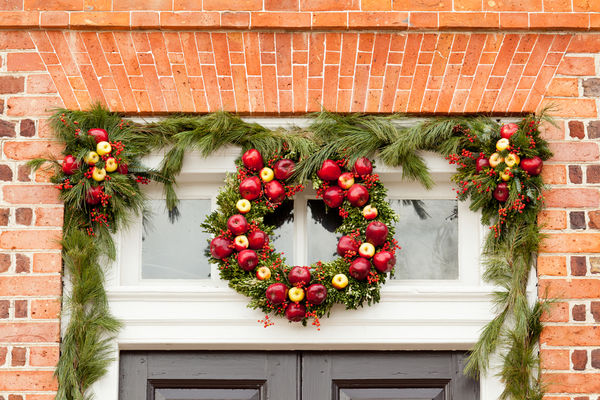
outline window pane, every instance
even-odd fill
[[[148,223],[144,224],[142,252],[142,279],[210,279],[210,266],[207,255],[209,244],[210,235],[204,232],[200,226],[211,210],[211,201],[207,199],[198,199],[196,200],[181,200],[179,207],[181,215],[173,224],[169,220],[164,200],[151,200],[150,205],[153,213]]]
[[[458,279],[458,207],[457,200],[391,200],[391,205],[400,218],[395,227],[397,240],[402,248],[397,254],[397,260],[394,279]]]
[[[337,244],[341,235],[335,233],[335,230],[343,223],[343,219],[339,215],[337,209],[330,209],[327,213],[325,203],[321,200],[308,200],[307,209],[307,233],[306,241],[307,245],[308,265],[318,261],[327,262],[337,258]]]
[[[294,257],[293,245],[294,241],[294,215],[293,211],[294,203],[293,201],[286,201],[279,206],[278,206],[274,212],[265,216],[264,223],[274,227],[274,234],[270,236],[270,243],[275,247],[275,252],[279,253],[284,252],[283,256],[289,264],[293,263]]]

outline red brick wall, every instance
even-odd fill
[[[63,215],[56,191],[42,172],[33,177],[25,165],[26,159],[59,151],[44,121],[52,107],[84,108],[98,100],[113,109],[134,114],[164,114],[177,111],[202,112],[224,109],[255,115],[296,115],[319,109],[321,104],[330,110],[427,114],[491,112],[500,115],[530,112],[552,102],[560,127],[545,129],[556,156],[544,168],[545,181],[551,185],[542,219],[548,236],[539,259],[540,293],[558,299],[549,315],[541,346],[544,375],[549,385],[548,400],[598,400],[600,389],[600,179],[599,153],[600,121],[598,117],[600,36],[594,32],[600,28],[600,2],[588,0],[257,0],[220,1],[152,0],[5,0],[0,5],[0,44],[0,400],[51,400],[56,387],[51,375],[58,356],[60,276],[59,234]]]

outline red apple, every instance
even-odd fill
[[[375,246],[379,246],[385,243],[387,239],[388,231],[388,227],[383,223],[379,221],[373,221],[368,224],[365,232],[367,241],[371,243]]]
[[[325,286],[321,284],[316,283],[309,286],[306,290],[306,298],[307,302],[313,305],[318,305],[322,303],[326,298],[327,294],[327,290]]]
[[[266,266],[262,266],[257,269],[256,274],[257,279],[262,280],[268,280],[271,276],[272,274],[270,268]]]
[[[282,202],[285,198],[286,194],[285,195],[285,190],[283,186],[279,181],[273,180],[265,184],[265,193],[269,200],[274,203],[278,203]]]
[[[273,170],[274,170],[275,178],[281,181],[288,179],[293,173],[296,165],[294,161],[287,159],[281,159],[275,163]]]
[[[128,174],[128,166],[126,163],[122,163],[118,165],[117,172],[124,175]]]
[[[274,283],[269,286],[266,291],[266,295],[267,299],[271,304],[276,305],[280,304],[286,301],[288,289],[286,285],[282,283]]]
[[[340,256],[344,257],[349,251],[353,251],[355,256],[358,253],[359,245],[357,241],[353,237],[349,236],[342,236],[339,241],[337,247],[337,252]]]
[[[371,161],[367,158],[366,157],[362,157],[358,159],[357,159],[354,165],[353,170],[354,173],[361,177],[363,177],[372,173],[373,169]]]
[[[108,140],[108,133],[105,129],[99,128],[93,128],[87,131],[88,135],[92,136],[94,139],[96,143],[103,142],[107,142]]]
[[[507,184],[503,182],[502,182],[498,184],[493,192],[493,196],[496,200],[500,202],[504,202],[508,199],[509,195],[509,189]]]
[[[237,256],[237,261],[240,267],[245,271],[250,271],[254,270],[257,265],[259,261],[257,253],[254,250],[246,249],[239,252]]]
[[[352,262],[349,268],[349,274],[353,277],[358,280],[362,280],[366,279],[371,269],[371,265],[370,261],[364,258],[358,258]]]
[[[340,206],[343,202],[344,198],[344,194],[343,189],[337,186],[332,186],[327,188],[323,194],[323,200],[328,207],[332,208],[336,208]]]
[[[214,258],[221,259],[225,258],[229,256],[233,253],[233,247],[232,242],[228,239],[221,236],[213,238],[210,244],[210,250],[211,254]]]
[[[503,125],[500,130],[500,134],[502,138],[510,139],[512,135],[516,133],[519,129],[517,124],[512,123],[508,123],[508,124]]]
[[[261,192],[261,183],[259,177],[253,176],[244,179],[240,184],[239,189],[241,196],[245,199],[249,200],[253,200],[259,197]]]
[[[251,249],[255,249],[256,250],[261,249],[265,246],[264,245],[269,243],[269,238],[268,236],[264,231],[260,230],[256,230],[248,234],[249,248]]]
[[[262,156],[258,150],[254,149],[247,150],[242,156],[242,161],[245,167],[250,170],[257,171],[263,168],[264,164],[263,161]]]
[[[71,175],[76,171],[79,166],[77,161],[76,158],[71,155],[66,155],[62,163],[62,168],[63,172],[67,175]]]
[[[288,279],[291,284],[295,286],[305,286],[310,283],[311,275],[310,271],[308,267],[303,267],[297,266],[292,268],[288,275]]]
[[[239,235],[234,238],[234,247],[236,251],[241,251],[248,248],[249,244],[247,237],[244,235]]]
[[[378,212],[377,208],[369,204],[370,205],[365,206],[362,213],[365,219],[370,220],[374,219],[378,216]]]
[[[245,233],[248,229],[248,224],[246,218],[240,214],[236,214],[228,218],[227,224],[228,230],[233,234],[237,236]]]
[[[536,176],[540,174],[542,170],[543,165],[543,161],[539,156],[535,156],[532,158],[526,158],[522,159],[520,164],[521,168],[531,176]]]
[[[347,198],[351,205],[357,207],[361,207],[367,203],[369,199],[369,193],[367,189],[363,185],[359,184],[355,184],[350,187],[347,193]]]
[[[298,322],[302,320],[305,316],[306,312],[306,308],[303,304],[295,303],[291,303],[286,307],[285,314],[286,317],[289,321],[294,322]]]
[[[338,178],[338,186],[342,188],[343,189],[349,189],[354,183],[354,175],[349,172],[345,172],[347,173],[342,173]]]
[[[317,174],[320,179],[327,181],[333,181],[338,179],[341,174],[341,170],[337,163],[332,160],[328,159],[323,162],[322,167],[318,170]]]
[[[87,191],[86,196],[86,203],[91,205],[95,205],[100,203],[101,199],[101,195],[103,192],[103,187],[101,186],[95,186],[97,187],[93,187]]]
[[[476,172],[479,173],[485,168],[486,168],[490,167],[490,163],[488,159],[484,156],[480,156],[476,161],[476,166],[475,164],[476,170]]]
[[[394,255],[388,251],[380,251],[373,256],[372,262],[376,269],[381,273],[388,273],[394,268],[396,260]]]

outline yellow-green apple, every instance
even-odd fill
[[[343,289],[348,285],[349,281],[348,282],[348,277],[344,274],[336,274],[332,279],[332,286],[338,290]]]
[[[365,206],[362,212],[363,215],[365,219],[370,220],[374,219],[378,216],[378,212],[377,208],[369,204],[370,205]]]
[[[500,134],[502,138],[510,139],[512,135],[516,133],[518,130],[518,125],[514,123],[509,123],[504,125],[503,125],[500,130]]]
[[[249,200],[245,199],[241,199],[236,202],[236,207],[239,212],[243,214],[244,214],[250,211],[251,207],[251,204]]]
[[[341,174],[341,170],[337,163],[330,159],[326,159],[322,164],[321,168],[317,172],[317,176],[321,179],[327,181],[333,181],[338,179]]]
[[[92,177],[95,181],[99,182],[103,181],[106,177],[106,170],[103,168],[94,167],[92,173]]]
[[[369,199],[369,193],[365,186],[358,184],[354,184],[349,188],[346,196],[351,205],[357,207],[361,207],[367,203]]]
[[[237,257],[237,261],[241,269],[245,271],[253,271],[257,266],[259,261],[257,253],[253,250],[248,249],[244,249],[238,253]]]
[[[336,208],[340,206],[343,202],[344,198],[344,194],[343,189],[337,186],[332,186],[327,188],[323,194],[323,200],[328,207],[332,208]]]
[[[290,283],[294,286],[305,286],[310,283],[311,275],[310,271],[308,267],[303,267],[297,266],[292,268],[288,274],[288,279]]]
[[[350,252],[354,252],[349,255],[354,255],[358,254],[359,245],[357,241],[352,237],[347,235],[341,237],[338,243],[337,248],[337,253],[342,257],[346,256]]]
[[[273,283],[267,288],[266,293],[266,297],[269,302],[274,305],[278,305],[286,301],[288,289],[286,285],[282,283]]]
[[[338,178],[338,186],[342,188],[343,189],[349,189],[354,183],[354,175],[349,172],[345,172],[347,173],[342,173]]]
[[[249,246],[252,249],[259,250],[257,249],[262,249],[265,245],[269,243],[269,239],[267,234],[264,231],[260,230],[254,230],[248,234]]]
[[[118,166],[118,164],[115,158],[114,157],[110,157],[106,159],[105,164],[105,168],[107,172],[113,172],[117,170]]]
[[[508,167],[507,167],[502,171],[499,173],[500,177],[503,181],[507,181],[511,179],[511,169]]]
[[[279,181],[273,180],[266,183],[265,186],[265,193],[269,200],[274,203],[278,203],[282,202],[285,198],[285,190],[282,184]]]
[[[249,200],[253,200],[259,197],[261,192],[261,183],[259,177],[253,176],[244,179],[240,184],[239,189],[241,196],[245,199]]]
[[[262,181],[265,182],[269,182],[273,180],[274,178],[274,173],[272,169],[268,167],[265,167],[261,169],[259,174]]]
[[[507,149],[510,145],[510,141],[508,139],[504,138],[501,139],[496,142],[496,148],[498,151],[502,151]]]
[[[79,166],[77,161],[76,158],[71,155],[66,155],[62,163],[62,171],[67,175],[71,175],[76,171]]]
[[[387,239],[388,231],[388,227],[383,223],[379,221],[373,221],[368,224],[365,232],[367,241],[375,246],[379,246],[384,244]]]
[[[542,160],[539,156],[535,156],[532,158],[526,158],[522,160],[520,165],[522,169],[526,172],[531,176],[536,176],[540,174],[542,170],[543,164]]]
[[[494,168],[505,160],[504,159],[499,153],[494,153],[490,156],[489,161],[489,163],[492,168]]]
[[[246,219],[242,214],[236,214],[230,217],[229,217],[227,222],[227,226],[230,232],[235,235],[241,235],[245,233],[248,229],[248,224]]]
[[[349,268],[349,274],[354,278],[358,280],[363,280],[367,278],[371,269],[371,265],[370,261],[364,258],[358,258],[352,262]]]
[[[297,303],[291,302],[293,303],[288,304],[285,310],[285,315],[288,320],[292,322],[298,322],[305,318],[306,312],[306,308],[304,304]]]
[[[88,135],[93,137],[96,143],[102,142],[104,141],[108,141],[108,134],[106,130],[101,128],[93,128],[87,131]]]
[[[327,289],[323,284],[316,283],[309,286],[306,290],[306,298],[307,302],[313,305],[318,305],[322,303],[326,299],[327,293]]]
[[[254,149],[250,149],[244,153],[242,157],[242,161],[244,165],[248,170],[258,171],[264,167],[262,156],[258,150]]]
[[[89,151],[84,158],[84,161],[89,165],[94,165],[98,162],[100,158],[98,154],[94,151]]]
[[[222,236],[218,236],[211,240],[210,247],[210,251],[212,256],[217,259],[222,259],[230,256],[233,252],[233,244],[230,240]]]
[[[394,268],[396,260],[393,254],[389,251],[380,251],[373,256],[372,262],[376,269],[381,273],[388,273]]]
[[[102,186],[95,186],[97,187],[93,187],[87,191],[85,198],[87,204],[94,205],[99,204],[101,200],[101,196],[103,192]]]
[[[281,181],[288,179],[293,173],[296,165],[294,161],[287,159],[281,159],[275,163],[273,170],[274,170],[275,178]]]
[[[271,275],[271,270],[269,267],[263,266],[261,267],[259,267],[256,272],[256,277],[260,280],[266,280],[270,279]]]
[[[289,289],[288,294],[289,299],[293,302],[299,302],[303,300],[305,296],[304,290],[301,288],[297,287],[293,287]]]
[[[361,244],[359,248],[359,252],[358,252],[361,257],[368,258],[372,258],[375,253],[375,247],[370,243],[366,242]]]
[[[504,202],[508,199],[509,195],[509,189],[507,184],[503,182],[502,182],[498,184],[493,192],[493,196],[496,200],[500,202]]]
[[[476,161],[476,166],[475,164],[476,170],[476,172],[479,173],[485,168],[490,167],[490,161],[484,156],[480,156]]]
[[[516,165],[519,165],[520,161],[520,157],[516,154],[514,153],[510,153],[505,159],[504,161],[505,163],[508,167],[512,167]]]
[[[362,158],[358,158],[354,164],[353,171],[356,174],[361,177],[363,177],[370,174],[373,170],[372,164],[370,160],[369,159],[365,157],[360,157]]]
[[[102,156],[111,152],[112,148],[109,142],[105,141],[104,141],[97,143],[96,150],[96,151],[98,154],[98,155]]]
[[[241,251],[248,248],[249,244],[248,238],[244,235],[239,235],[234,238],[234,247],[236,251]]]

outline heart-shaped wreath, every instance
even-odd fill
[[[380,287],[395,266],[395,252],[399,248],[395,239],[393,223],[397,217],[387,201],[387,192],[368,158],[359,158],[350,170],[347,159],[325,160],[312,180],[317,193],[329,209],[337,209],[344,222],[336,231],[341,235],[337,247],[338,258],[329,262],[318,262],[310,266],[287,266],[282,253],[278,253],[268,240],[274,229],[265,223],[265,216],[305,187],[294,178],[295,161],[292,153],[281,155],[277,154],[265,160],[257,149],[249,149],[237,162],[237,174],[229,176],[217,199],[218,209],[208,216],[202,227],[215,236],[210,243],[210,252],[214,262],[219,264],[221,278],[229,281],[230,287],[251,298],[250,307],[262,309],[268,316],[262,321],[266,326],[271,324],[268,314],[284,315],[289,321],[298,322],[313,318],[313,324],[319,326],[319,317],[326,315],[337,302],[349,309],[355,309],[364,304],[380,301]]]

